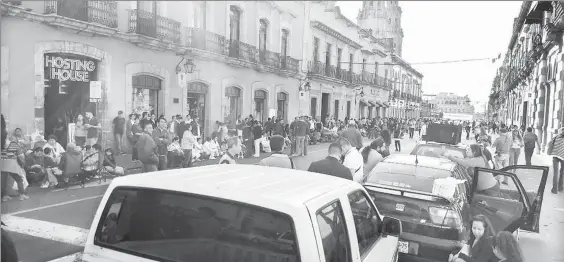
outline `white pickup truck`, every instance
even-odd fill
[[[273,261],[296,262],[324,261],[347,262],[360,261],[381,262],[396,262],[398,255],[398,237],[401,233],[401,222],[397,219],[381,216],[365,189],[356,182],[310,172],[251,165],[217,165],[165,171],[123,177],[113,180],[102,200],[94,218],[81,259],[85,261],[186,261],[210,262],[221,261]]]

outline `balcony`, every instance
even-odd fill
[[[236,40],[229,40],[224,36],[201,29],[197,28],[187,28],[186,35],[186,43],[189,48],[205,51],[210,54],[228,57],[258,65],[263,65],[269,68],[291,72],[295,73],[299,72],[299,60],[293,58],[289,56],[285,57],[278,53],[267,50],[261,50],[252,45]]]
[[[134,33],[148,37],[158,39],[162,41],[180,44],[180,31],[181,23],[177,21],[157,15],[151,12],[137,9],[129,10],[129,33]]]
[[[84,22],[94,23],[111,28],[117,28],[117,1],[97,1],[75,0],[57,0],[59,1],[50,0],[45,2],[45,14],[52,14]]]

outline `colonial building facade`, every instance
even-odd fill
[[[448,93],[442,92],[435,95],[426,95],[427,99],[429,103],[434,105],[434,107],[440,112],[446,113],[463,114],[475,114],[475,109],[470,100],[467,96],[460,96],[453,93]]]
[[[232,128],[238,118],[250,115],[261,120],[277,116],[288,121],[299,115],[310,115],[322,118],[332,116],[342,119],[347,116],[351,118],[392,116],[390,105],[391,97],[412,96],[415,103],[420,96],[421,76],[400,58],[402,36],[390,41],[389,33],[400,33],[396,28],[382,37],[377,24],[362,27],[343,16],[333,2],[281,1],[103,1],[51,0],[46,1],[16,1],[0,3],[2,15],[1,63],[2,67],[1,108],[11,130],[18,127],[28,134],[39,132],[48,136],[60,119],[66,124],[74,122],[78,114],[90,111],[101,121],[104,143],[112,142],[111,121],[119,110],[129,113],[154,112],[157,116],[188,115],[202,119],[204,135],[209,135],[216,130],[216,121],[225,122]],[[390,7],[399,8],[396,1],[388,1]]]
[[[74,122],[77,114],[92,111],[102,123],[104,138],[111,140],[111,120],[119,110],[129,113],[153,112],[158,116],[189,115],[203,119],[204,132],[208,135],[216,129],[215,121],[233,124],[239,116],[253,115],[262,120],[274,116],[290,119],[298,114],[298,87],[302,77],[300,67],[304,18],[304,4],[300,2],[274,2],[270,1],[250,2],[223,1],[219,2],[193,1],[189,2],[163,1],[85,1],[61,0],[2,3],[2,113],[7,117],[10,130],[20,126],[26,133],[42,132],[50,134],[55,121],[60,118],[66,123]],[[188,63],[194,70],[183,70]]]
[[[493,82],[489,105],[490,116],[507,124],[520,126],[533,127],[540,139],[544,150],[548,141],[554,136],[556,131],[564,122],[563,106],[564,102],[564,71],[564,61],[562,52],[564,21],[564,3],[557,1],[542,1],[528,2],[524,1],[518,16],[514,22],[512,37],[509,42],[508,50]]]

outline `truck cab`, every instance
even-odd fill
[[[356,182],[330,176],[302,171],[251,165],[215,165],[195,168],[163,171],[119,178],[113,180],[104,196],[93,220],[82,257],[83,261],[287,261],[369,261],[396,262],[398,257],[398,238],[401,233],[401,222],[396,219],[382,216],[363,187]]]

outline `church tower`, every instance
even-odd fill
[[[394,51],[395,54],[401,57],[402,53],[403,31],[401,24],[401,16],[402,10],[397,1],[385,1],[371,0],[367,1],[365,0],[357,18],[358,25],[363,29],[372,30],[372,34],[377,38],[388,38],[393,41]]]

